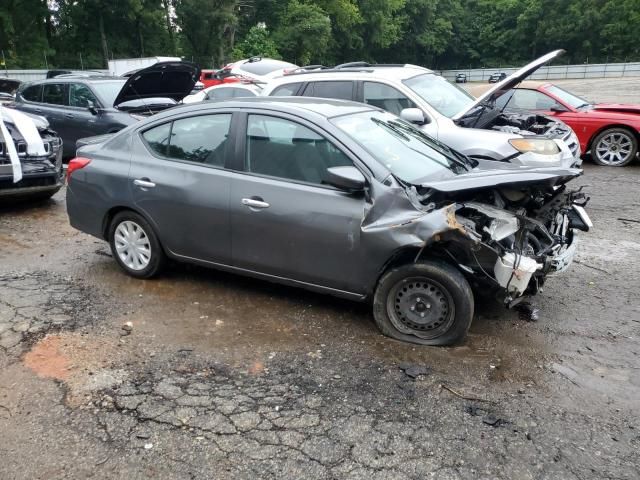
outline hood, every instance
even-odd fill
[[[498,185],[513,184],[531,184],[540,182],[556,184],[561,184],[582,174],[582,170],[577,168],[545,167],[533,168],[504,164],[494,165],[498,162],[479,160],[478,166],[470,172],[460,174],[455,177],[432,181],[426,180],[415,182],[425,187],[445,192],[451,192],[481,188],[490,188]]]
[[[606,103],[602,104],[598,104],[592,105],[592,109],[597,111],[620,112],[629,113],[640,114],[640,104],[623,104]]]
[[[49,123],[44,117],[26,112],[16,110],[12,108],[12,116],[5,110],[9,107],[4,106],[2,110],[2,118],[4,122],[10,124],[14,124],[14,118],[21,118],[28,117],[39,131],[49,128]]]
[[[463,110],[451,118],[454,120],[461,119],[477,106],[486,102],[492,103],[512,89],[545,64],[565,53],[565,50],[560,49],[551,52],[537,59],[518,70],[503,80],[495,84],[482,95],[481,95],[471,104]]]
[[[14,94],[22,82],[20,80],[8,79],[0,79],[0,93]]]
[[[172,61],[168,62],[160,62],[139,71],[130,76],[115,99],[113,107],[117,107],[125,102],[150,98],[169,98],[178,102],[190,93],[200,76],[200,68],[192,62],[183,62]]]

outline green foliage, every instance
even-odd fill
[[[233,60],[237,60],[257,56],[277,59],[281,58],[276,44],[270,35],[267,29],[257,25],[250,28],[242,41],[234,47],[231,56]]]
[[[640,23],[640,0],[69,0],[1,0],[0,5],[0,48],[4,53],[8,68],[66,67],[71,68],[105,68],[107,59],[159,55],[181,55],[206,67],[220,66],[233,59],[255,55],[282,58],[299,64],[312,63],[332,64],[358,60],[417,63],[435,68],[520,65],[555,48],[564,48],[568,52],[563,62],[586,62],[640,60],[640,44],[637,40],[637,27]]]
[[[331,35],[331,22],[329,17],[319,6],[309,3],[303,3],[297,0],[290,0],[288,5],[280,20],[279,26],[275,33],[279,48],[285,58],[299,65],[304,65],[312,62],[322,62],[327,51]]]

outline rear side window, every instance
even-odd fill
[[[43,89],[43,93],[42,102],[44,103],[56,105],[67,105],[66,96],[65,94],[66,86],[65,84],[44,84]]]
[[[33,85],[26,88],[22,91],[21,95],[25,100],[33,102],[41,102],[42,96],[42,85]]]
[[[232,114],[215,114],[180,119],[170,123],[164,124],[146,131],[142,135],[149,148],[159,155],[173,159],[199,163],[223,168],[225,161],[225,151],[231,123]]]
[[[373,82],[364,82],[364,103],[380,108],[396,115],[400,115],[401,111],[406,108],[416,108],[415,104],[403,94],[396,89],[385,84]]]
[[[297,92],[302,84],[303,83],[290,83],[276,88],[269,96],[294,96]]]
[[[214,89],[210,91],[206,94],[208,99],[223,99],[232,98],[234,95],[234,88],[221,88],[219,89]]]
[[[347,81],[323,81],[321,82],[313,82],[308,85],[303,95],[309,97],[328,98],[337,99],[352,100],[353,96],[353,82]]]

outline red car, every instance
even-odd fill
[[[210,87],[225,83],[234,83],[240,81],[240,79],[234,76],[229,69],[225,67],[225,68],[217,70],[201,70],[200,82],[204,83],[204,88]]]
[[[546,82],[524,81],[510,94],[500,99],[507,110],[536,110],[558,118],[571,127],[578,137],[582,152],[591,151],[591,157],[598,165],[613,166],[625,166],[636,158],[640,136],[640,105],[624,104],[593,104],[551,83]]]

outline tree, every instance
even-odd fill
[[[242,41],[233,49],[232,54],[233,59],[237,60],[250,57],[257,56],[279,59],[281,58],[276,44],[270,35],[264,24],[260,24],[251,28],[247,33]]]
[[[280,25],[275,35],[278,48],[285,58],[300,65],[308,64],[313,61],[319,63],[324,61],[331,37],[331,22],[327,14],[317,5],[304,3],[297,0],[290,1],[280,21]]]

